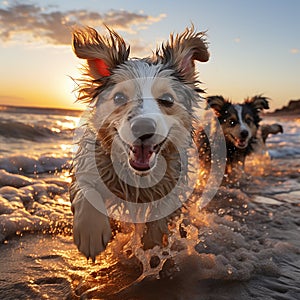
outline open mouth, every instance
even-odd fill
[[[242,149],[247,147],[248,143],[246,139],[244,139],[234,138],[236,146],[239,148],[243,148]]]
[[[152,145],[147,145],[142,143],[129,146],[129,163],[131,167],[135,170],[140,172],[144,172],[149,170],[155,166],[157,158],[157,156],[160,150],[166,139],[164,139],[160,144]]]

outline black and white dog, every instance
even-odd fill
[[[223,182],[227,184],[234,183],[240,178],[243,169],[246,156],[253,152],[257,139],[257,133],[261,119],[260,116],[260,112],[264,109],[269,109],[268,98],[258,95],[251,98],[246,99],[242,104],[234,104],[220,96],[211,96],[207,98],[207,103],[208,107],[212,108],[217,118],[223,132],[226,144],[226,161],[225,176]],[[199,150],[200,162],[205,169],[209,171],[211,164],[211,149],[209,140],[203,128],[201,128],[196,132],[195,141]]]

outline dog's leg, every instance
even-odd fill
[[[105,250],[107,244],[111,238],[111,228],[109,222],[109,218],[101,212],[104,208],[100,205],[104,205],[100,194],[96,190],[90,189],[85,191],[81,190],[78,190],[72,202],[72,210],[74,214],[73,225],[73,232],[74,242],[78,248],[87,258],[91,258],[94,262],[96,255]]]

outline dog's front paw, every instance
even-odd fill
[[[101,212],[84,197],[79,200],[81,201],[73,201],[72,206],[73,211],[74,215],[73,226],[73,232],[74,242],[77,246],[80,252],[82,252],[87,258],[91,258],[94,262],[96,257],[100,252],[104,251],[107,245],[111,238],[111,229],[108,217]]]

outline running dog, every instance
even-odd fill
[[[247,99],[241,104],[234,104],[220,96],[211,96],[207,98],[208,108],[212,108],[218,120],[224,135],[226,146],[226,161],[225,174],[223,183],[228,184],[235,183],[239,180],[243,170],[246,157],[254,151],[255,144],[257,143],[257,133],[261,119],[260,116],[260,112],[264,109],[268,109],[269,107],[267,98],[260,95]],[[199,128],[197,132],[195,141],[199,150],[200,162],[202,162],[202,167],[209,172],[211,165],[211,151],[209,139],[203,129]]]
[[[70,186],[70,195],[74,217],[73,222],[73,233],[74,241],[78,248],[86,257],[94,260],[96,256],[105,249],[112,236],[112,215],[106,212],[110,209],[123,217],[127,214],[136,217],[135,223],[143,223],[141,233],[143,247],[147,248],[164,244],[168,229],[168,216],[161,218],[153,213],[158,202],[166,196],[171,195],[173,190],[182,178],[186,177],[188,165],[186,157],[187,149],[191,146],[193,130],[194,110],[201,97],[195,70],[195,61],[206,62],[209,58],[204,32],[195,32],[194,28],[187,28],[182,34],[170,35],[170,39],[155,51],[151,57],[141,58],[129,58],[130,49],[120,35],[108,28],[108,35],[102,35],[92,28],[77,28],[73,34],[73,48],[77,57],[86,60],[85,74],[79,86],[79,100],[89,104],[89,110],[84,131],[78,142],[78,149],[75,155],[72,170],[72,182]],[[123,208],[132,202],[133,211]],[[161,209],[165,209],[170,204],[163,202]],[[140,209],[141,204],[148,204],[147,209]],[[178,194],[173,193],[173,198],[178,198]],[[151,215],[148,219],[142,214]],[[118,200],[112,201],[113,196]]]

